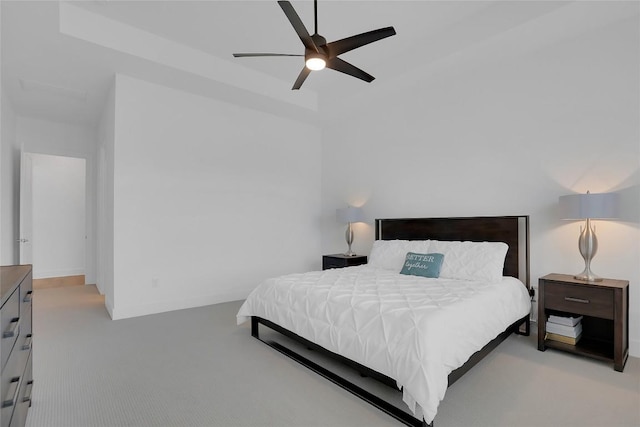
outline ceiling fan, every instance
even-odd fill
[[[320,70],[326,67],[352,76],[368,82],[372,82],[375,78],[366,72],[339,58],[338,55],[396,34],[395,29],[391,27],[381,28],[328,43],[324,37],[318,34],[317,13],[317,0],[314,0],[314,19],[315,29],[314,34],[310,35],[293,7],[289,1],[277,1],[300,38],[305,48],[305,54],[257,53],[234,53],[233,57],[301,56],[305,58],[305,66],[300,73],[291,90],[299,89],[312,70]]]

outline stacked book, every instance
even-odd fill
[[[575,316],[577,317],[568,316],[550,315],[546,324],[546,339],[552,340],[574,345],[579,341],[582,333],[582,323],[581,325],[582,316]]]

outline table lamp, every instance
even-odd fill
[[[584,229],[581,225],[581,232],[578,243],[579,250],[585,262],[585,269],[579,274],[574,276],[575,279],[587,281],[601,281],[602,279],[591,271],[591,261],[597,252],[598,244],[595,232],[595,227],[591,223],[591,219],[613,219],[618,218],[619,197],[617,193],[608,193],[592,194],[588,192],[585,194],[576,194],[561,196],[559,200],[561,212],[561,218],[567,220],[585,220]]]
[[[345,238],[348,245],[348,251],[343,255],[348,256],[357,256],[351,249],[354,235],[352,229],[352,223],[358,222],[362,222],[364,219],[364,214],[362,208],[358,207],[349,206],[346,208],[336,210],[336,218],[338,222],[348,224],[347,228],[345,232]]]

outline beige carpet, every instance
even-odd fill
[[[248,325],[235,326],[235,314],[241,302],[235,302],[111,322],[94,285],[70,287],[38,290],[34,298],[34,379],[33,403],[27,421],[28,427],[164,426],[400,426],[398,422],[251,337]],[[534,337],[512,336],[488,357],[449,389],[435,421],[437,427],[472,426],[510,427],[525,426],[640,426],[640,359],[630,357],[624,373],[614,372],[612,365],[551,350],[537,351]]]

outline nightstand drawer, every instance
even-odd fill
[[[335,254],[331,255],[323,255],[322,260],[322,266],[323,270],[338,268],[348,267],[361,265],[367,263],[367,256],[359,255],[353,256],[349,256],[341,254]]]
[[[335,260],[323,260],[323,270],[329,269],[340,268],[347,266],[348,265],[344,262],[339,262]]]
[[[614,303],[613,305],[614,294],[611,290],[600,288],[591,288],[587,286],[547,282],[544,289],[545,295],[545,304],[546,308],[584,315],[608,319],[614,319]]]

